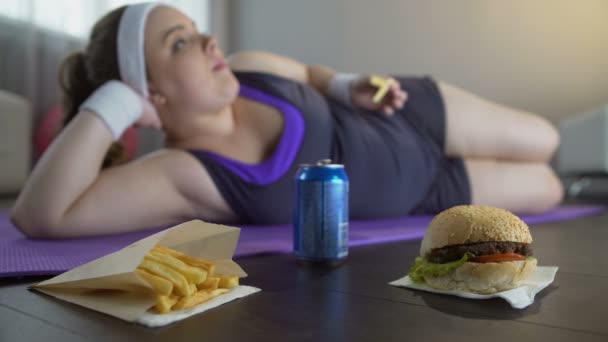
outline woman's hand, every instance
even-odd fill
[[[386,115],[389,116],[393,115],[395,110],[401,109],[407,99],[407,93],[401,89],[400,83],[392,78],[385,78],[389,83],[388,90],[384,96],[376,103],[374,100],[375,95],[379,89],[379,87],[372,84],[372,75],[368,75],[362,77],[353,84],[351,91],[351,100],[354,106],[370,110],[380,111]]]

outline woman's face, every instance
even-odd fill
[[[234,101],[238,92],[238,82],[227,65],[215,39],[209,36],[197,32],[192,20],[174,8],[163,6],[158,6],[150,14],[147,20],[145,32],[145,52],[149,87],[151,96],[160,95],[165,103],[161,107],[161,119],[165,117],[163,121],[165,128],[180,123],[187,126],[194,115],[202,114],[217,113]]]

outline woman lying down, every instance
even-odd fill
[[[373,101],[377,88],[370,82],[371,75],[337,73],[324,66],[303,64],[289,58],[258,51],[242,52],[225,59],[214,37],[198,32],[189,16],[165,4],[142,3],[114,9],[96,23],[86,48],[66,58],[60,76],[66,110],[65,127],[36,166],[12,210],[12,222],[31,237],[60,238],[125,232],[198,218],[211,222],[260,224],[291,223],[294,189],[293,178],[298,165],[325,159],[344,164],[350,179],[350,211],[352,219],[371,219],[420,214],[434,214],[457,204],[486,204],[521,213],[542,211],[557,204],[562,198],[562,186],[547,163],[555,152],[559,138],[555,128],[541,117],[481,99],[458,88],[427,77],[391,77],[386,95]],[[132,124],[164,130],[166,147],[133,161],[121,163],[111,157],[120,136]]]

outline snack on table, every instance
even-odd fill
[[[431,221],[422,241],[420,253],[408,274],[414,282],[425,283],[433,288],[443,290],[458,290],[475,293],[488,294],[499,292],[517,287],[535,271],[537,260],[532,257],[531,236],[527,225],[516,216],[505,210],[492,207],[476,205],[464,205],[451,208],[440,213]]]
[[[232,288],[239,285],[239,276],[219,275],[215,274],[215,266],[212,262],[192,257],[177,251],[162,246],[156,245],[145,257],[135,271],[137,275],[151,286],[157,297],[157,302],[154,308],[157,313],[167,313],[172,310],[178,310],[192,307],[227,292]]]

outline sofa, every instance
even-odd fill
[[[74,50],[83,49],[84,41],[68,35],[52,31],[36,28],[26,23],[5,17],[0,14],[0,75],[0,146],[0,197],[13,196],[19,191],[36,160],[36,156],[40,151],[36,137],[49,114],[57,110],[61,101],[58,80],[58,71],[64,57]],[[136,155],[139,156],[160,148],[164,142],[164,137],[159,131],[148,129],[137,129]]]
[[[17,193],[24,183],[30,170],[32,151],[32,109],[30,103],[22,96],[6,91],[0,90],[0,195],[11,195]]]

